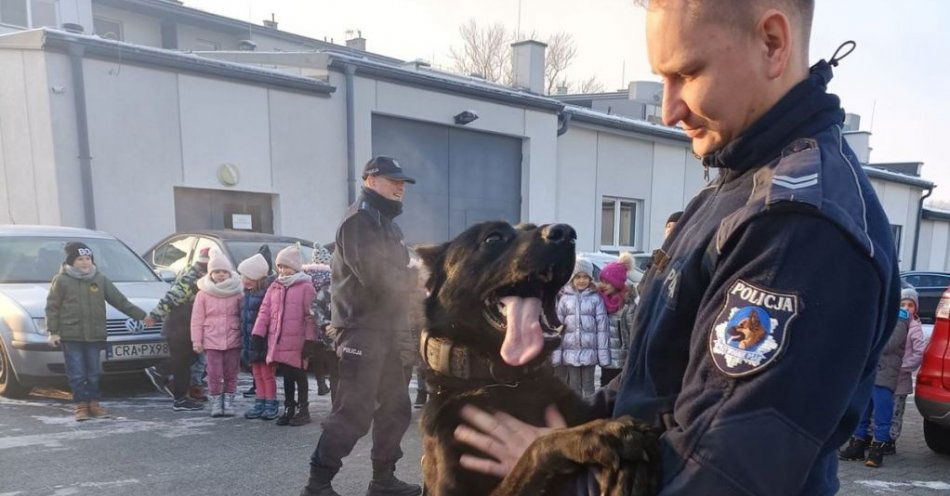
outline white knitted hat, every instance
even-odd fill
[[[262,254],[257,253],[246,259],[239,264],[237,269],[240,274],[248,279],[255,281],[265,278],[268,275],[269,269],[268,263]]]

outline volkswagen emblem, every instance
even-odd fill
[[[144,322],[129,318],[125,322],[125,327],[129,332],[133,334],[137,334],[143,332],[145,328]]]

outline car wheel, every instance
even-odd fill
[[[924,437],[927,445],[930,449],[939,454],[950,455],[950,428],[925,419],[924,422]]]
[[[32,388],[25,386],[18,381],[12,367],[8,356],[2,341],[0,339],[0,395],[9,398],[21,398],[25,397],[30,393]]]

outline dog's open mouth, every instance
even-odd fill
[[[506,335],[500,350],[501,357],[507,365],[516,366],[525,365],[539,355],[543,349],[545,337],[553,337],[560,334],[562,325],[557,316],[555,295],[524,296],[506,295],[504,291],[486,299],[483,313],[486,320],[494,327]]]

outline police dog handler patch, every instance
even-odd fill
[[[728,376],[736,378],[750,375],[762,371],[780,356],[788,341],[788,326],[797,314],[799,302],[796,295],[777,292],[758,287],[738,279],[728,290],[723,309],[716,319],[709,340],[709,347],[712,359],[718,369]]]

